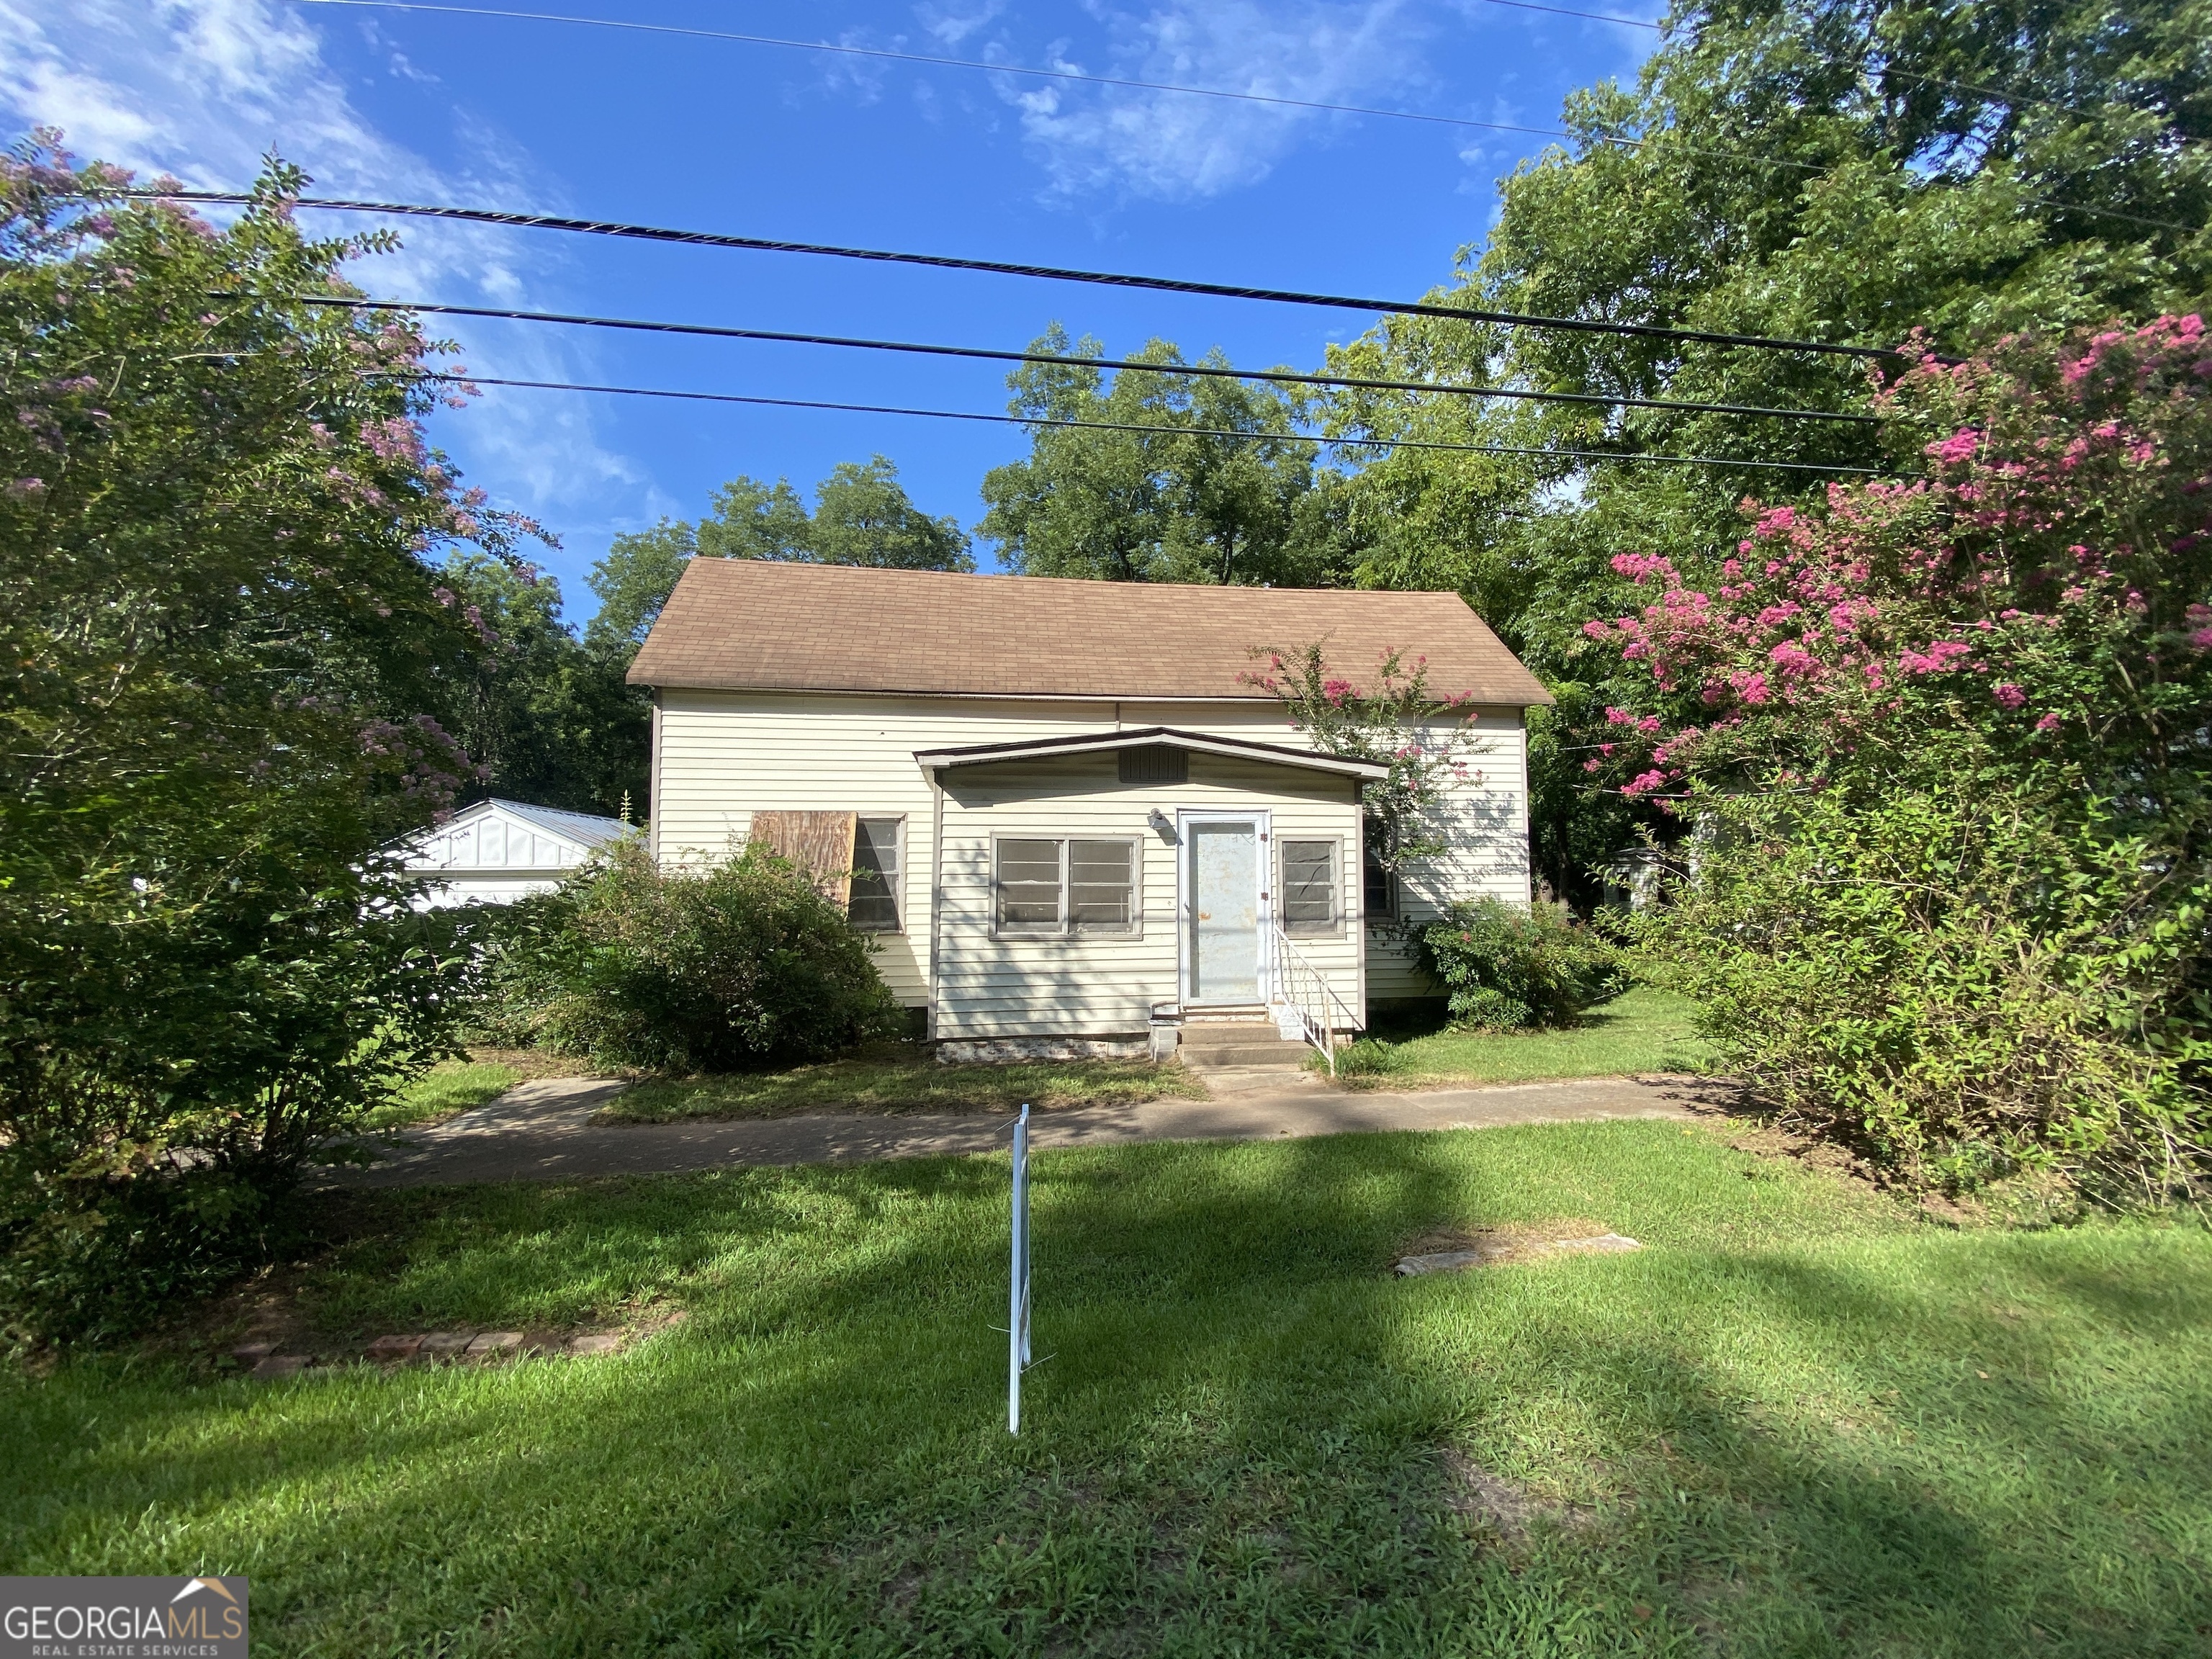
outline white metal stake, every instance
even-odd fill
[[[1022,1373],[1030,1361],[1028,1186],[1028,1135],[1029,1104],[1024,1103],[1013,1131],[1012,1164],[1012,1261],[1009,1334],[1008,1423],[1010,1434],[1018,1435],[1020,1423],[1020,1389]]]

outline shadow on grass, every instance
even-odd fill
[[[1741,1158],[1668,1125],[1043,1154],[1036,1166],[1039,1352],[1022,1439],[1004,1434],[1005,1165],[986,1158],[376,1197],[394,1241],[362,1252],[325,1307],[343,1321],[411,1309],[441,1322],[527,1322],[539,1312],[680,1295],[692,1321],[617,1361],[182,1390],[106,1367],[64,1376],[76,1413],[42,1412],[58,1455],[22,1483],[33,1506],[3,1534],[21,1571],[240,1566],[255,1572],[258,1636],[269,1651],[925,1653],[1670,1653],[2183,1654],[2211,1617],[2201,1559],[2212,1476],[2203,1328],[2212,1278],[2201,1239],[2131,1232],[1972,1237],[1911,1229],[1802,1177],[1745,1182]],[[1399,1283],[1387,1271],[1402,1238],[1438,1221],[1510,1223],[1581,1208],[1636,1230],[1645,1255]],[[1445,1447],[1565,1507],[1522,1536],[1453,1508]]]

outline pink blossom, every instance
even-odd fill
[[[2014,682],[1999,682],[1992,687],[1992,696],[1998,704],[2007,709],[2016,709],[2023,706],[2027,701],[2025,690]]]
[[[2057,729],[2061,724],[2061,718],[2057,713],[2053,712],[2042,715],[2035,724],[2035,730],[2040,732],[2045,732]]]
[[[1948,465],[1964,462],[1973,457],[1981,442],[1981,434],[1972,428],[1962,428],[1949,438],[1925,447],[1924,453],[1941,463]]]
[[[1674,574],[1671,562],[1662,556],[1626,553],[1614,556],[1610,562],[1611,568],[1622,575],[1640,582],[1653,575],[1670,577]]]

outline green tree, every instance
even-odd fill
[[[1704,0],[1679,7],[1633,90],[1606,83],[1570,99],[1565,123],[1576,136],[1505,179],[1498,227],[1436,299],[1499,309],[1886,347],[1924,327],[1944,349],[1967,350],[2005,333],[2200,305],[2212,275],[2212,4],[2014,0],[1958,8],[1893,0]],[[1742,465],[1684,468],[1567,458],[1566,449],[1881,466],[1877,430],[1863,426],[1630,408],[1364,393],[1331,398],[1333,430],[1533,447],[1549,455],[1499,458],[1401,451],[1359,471],[1349,485],[1358,582],[1462,590],[1560,696],[1532,748],[1537,867],[1574,886],[1592,855],[1650,812],[1580,787],[1574,773],[1595,735],[1582,717],[1608,704],[1610,669],[1577,630],[1582,619],[1632,602],[1609,556],[1629,545],[1709,568],[1734,544],[1738,501],[1819,493],[1826,481]],[[1400,317],[1330,356],[1332,368],[1388,377],[1483,380],[1532,390],[1855,412],[1869,410],[1866,365],[1844,357]]]
[[[624,672],[692,557],[706,556],[924,570],[973,571],[968,538],[954,518],[924,514],[906,495],[893,463],[879,453],[865,463],[841,463],[816,488],[813,512],[787,479],[768,483],[742,474],[715,491],[707,514],[696,524],[665,519],[649,530],[617,536],[586,579],[601,607],[583,634],[584,646],[595,659]]]
[[[270,1224],[299,1167],[437,1052],[453,1004],[453,966],[382,846],[428,823],[467,781],[468,760],[433,714],[476,670],[485,633],[430,562],[441,548],[474,547],[505,562],[527,526],[490,511],[425,444],[419,418],[434,405],[422,337],[403,319],[306,302],[344,293],[343,264],[392,240],[309,241],[286,209],[305,179],[272,166],[237,222],[221,231],[170,205],[122,201],[123,174],[70,166],[44,132],[0,158],[0,1318],[20,1337],[128,1320],[152,1297],[234,1263]]]
[[[562,621],[559,584],[545,573],[471,550],[449,558],[441,573],[441,590],[452,592],[481,638],[469,672],[454,679],[445,721],[475,763],[475,776],[462,799],[495,795],[577,811],[613,815],[627,799],[641,812],[646,806],[650,706],[623,678],[633,649],[610,648],[605,628],[580,639]]]
[[[988,511],[977,531],[1000,544],[1006,566],[1024,574],[1114,580],[1314,586],[1328,580],[1340,520],[1316,479],[1311,441],[1294,435],[1302,413],[1298,402],[1266,386],[1173,372],[1184,362],[1172,343],[1153,339],[1134,358],[1159,370],[1104,372],[1073,364],[1029,363],[1009,377],[1012,411],[1032,422],[1030,457],[993,470],[981,485]],[[1087,337],[1073,342],[1057,323],[1031,349],[1076,356],[1102,356],[1101,343]],[[1103,423],[1117,430],[1049,425],[1069,419]]]

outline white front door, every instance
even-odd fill
[[[1249,1005],[1264,1002],[1262,966],[1266,913],[1267,820],[1263,816],[1187,817],[1182,825],[1184,848],[1183,891],[1185,916],[1183,950],[1187,1002],[1208,1005]]]

